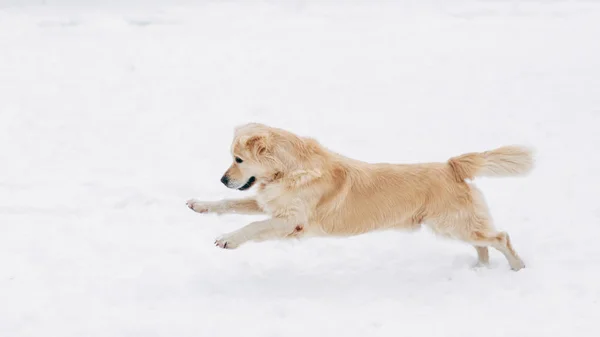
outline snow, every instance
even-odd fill
[[[252,2],[13,0],[0,3],[0,337],[260,336],[598,336],[600,285],[600,207],[596,196],[600,181],[600,43],[600,3],[580,1],[351,1],[256,1]],[[532,145],[537,149],[535,172],[524,178],[478,179],[499,229],[508,231],[527,268],[513,273],[500,253],[492,251],[490,268],[472,268],[477,256],[469,245],[434,237],[427,229],[417,233],[381,232],[345,239],[326,238],[245,245],[236,250],[221,250],[212,245],[216,236],[243,226],[257,217],[198,215],[184,205],[188,198],[211,200],[245,195],[225,188],[218,180],[231,161],[229,149],[234,126],[256,120],[319,139],[324,145],[352,157],[375,162],[443,161],[454,155],[510,144]]]

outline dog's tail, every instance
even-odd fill
[[[499,176],[513,176],[524,175],[530,172],[533,167],[533,150],[522,146],[505,146],[493,150],[479,153],[469,153],[454,157],[449,159],[448,163],[458,181],[463,181],[466,179],[472,179],[477,176],[486,176],[490,177]]]

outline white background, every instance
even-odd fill
[[[600,3],[577,1],[236,1],[10,1],[0,1],[0,337],[342,336],[599,336],[600,290],[600,209],[598,198],[600,159]],[[247,224],[255,217],[199,215],[188,210],[184,202],[191,197],[210,200],[244,195],[227,189],[218,181],[231,161],[229,149],[234,126],[253,120],[319,139],[323,144],[346,155],[368,161],[404,162],[441,161],[465,152],[481,151],[513,143],[536,147],[537,168],[526,178],[478,179],[499,229],[508,231],[527,268],[515,274],[498,252],[492,251],[490,268],[474,269],[476,253],[469,245],[437,238],[426,230],[413,234],[386,231],[347,239],[318,239],[245,245],[237,250],[221,250],[213,246],[214,237]]]

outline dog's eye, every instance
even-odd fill
[[[241,158],[237,157],[235,157],[235,161],[238,163],[242,163],[243,161]]]

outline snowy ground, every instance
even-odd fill
[[[340,1],[174,2],[113,1],[49,1],[0,1],[0,318],[0,337],[364,336],[599,336],[600,303],[600,207],[597,200],[600,183],[600,3],[572,1],[402,1],[396,2]],[[256,120],[318,138],[324,144],[347,155],[369,161],[441,161],[458,154],[518,143],[537,147],[537,169],[527,178],[479,180],[499,228],[508,231],[528,267],[516,274],[495,250],[490,269],[472,269],[476,254],[470,246],[436,238],[425,230],[416,234],[385,232],[352,238],[249,244],[231,252],[213,247],[214,238],[255,219],[242,216],[200,216],[184,205],[190,196],[209,200],[242,195],[221,185],[219,179],[231,160],[228,152],[234,125]]]

